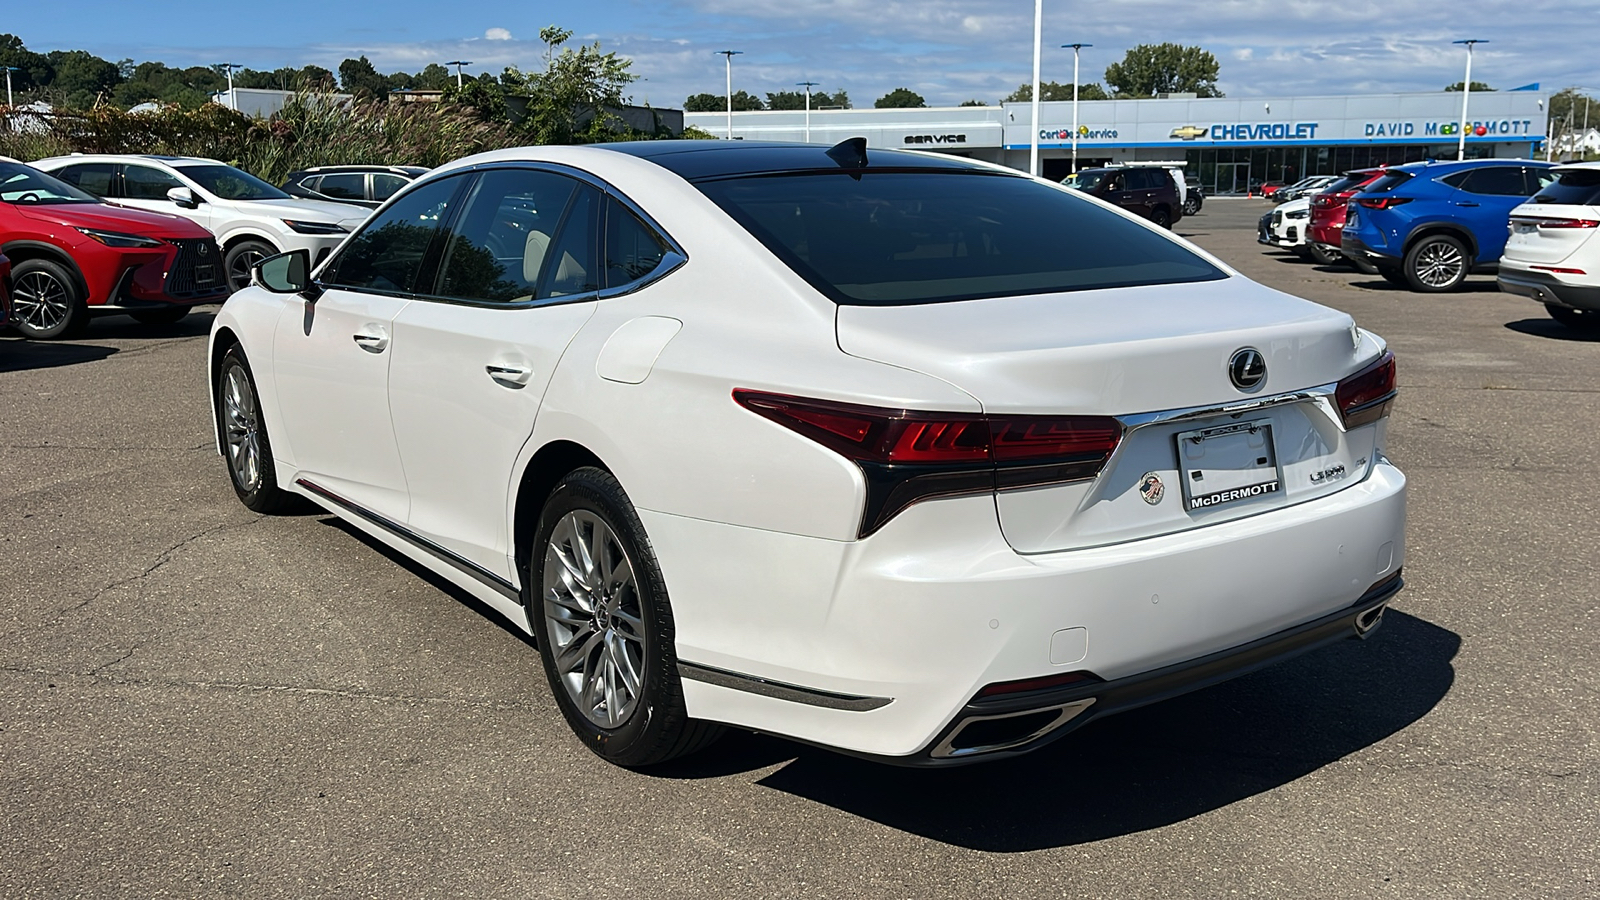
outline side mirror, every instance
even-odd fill
[[[197,208],[199,204],[199,199],[191,188],[184,186],[169,188],[166,194],[167,199],[181,207],[191,209]]]
[[[311,285],[309,274],[311,268],[309,254],[306,249],[298,249],[266,258],[256,263],[252,270],[254,282],[272,293],[288,294],[305,292]]]

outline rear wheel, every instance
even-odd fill
[[[30,259],[16,264],[12,270],[12,325],[25,337],[36,339],[50,339],[76,336],[86,327],[89,317],[86,300],[70,272],[60,264],[46,259]]]
[[[216,396],[218,427],[232,483],[241,502],[253,511],[270,514],[284,511],[298,505],[298,498],[278,488],[269,437],[261,414],[256,386],[241,347],[236,344],[226,352],[217,374]]]
[[[174,305],[163,307],[137,310],[129,313],[132,318],[143,324],[173,324],[185,318],[190,310],[189,306]]]
[[[1459,287],[1466,277],[1468,266],[1467,251],[1460,241],[1447,235],[1433,235],[1417,241],[1406,254],[1403,269],[1408,286],[1417,291],[1433,293],[1452,291]]]
[[[1546,308],[1551,317],[1568,328],[1589,333],[1600,332],[1600,310],[1583,310],[1560,306],[1553,304],[1546,304]]]
[[[1201,210],[1202,200],[1197,196],[1192,194],[1185,199],[1183,206],[1183,211],[1185,216],[1192,216],[1197,214]]]
[[[530,614],[553,695],[570,727],[594,753],[615,764],[628,767],[649,766],[701,749],[722,733],[721,726],[688,718],[677,668],[673,620],[663,579],[638,515],[613,475],[600,469],[586,466],[563,477],[544,504],[529,561]]]
[[[227,272],[231,290],[238,291],[249,285],[252,267],[258,262],[277,253],[274,247],[264,242],[255,240],[245,240],[231,246],[225,254],[224,264]]]
[[[1172,219],[1170,211],[1164,206],[1160,206],[1154,210],[1151,218],[1154,223],[1161,227],[1169,229],[1172,227]]]

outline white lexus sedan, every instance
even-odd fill
[[[1402,582],[1406,479],[1385,457],[1387,417],[1395,394],[1394,355],[1344,314],[1255,284],[1171,233],[1070,189],[966,159],[867,148],[855,138],[835,147],[690,141],[512,149],[472,157],[436,170],[396,195],[318,267],[303,250],[265,260],[216,317],[209,357],[219,446],[243,503],[266,513],[304,496],[468,591],[535,636],[555,700],[581,741],[614,764],[644,767],[702,747],[730,724],[904,765],[947,765],[1023,754],[1091,720],[1207,685],[1374,627]]]

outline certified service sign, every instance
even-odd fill
[[[1164,485],[1159,475],[1154,472],[1148,472],[1141,478],[1138,488],[1139,493],[1147,504],[1154,505],[1158,504],[1164,496]]]

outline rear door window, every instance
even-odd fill
[[[372,177],[372,199],[378,201],[386,200],[400,189],[409,183],[407,179],[393,174],[385,173],[374,173]]]
[[[157,200],[168,200],[167,193],[172,188],[186,187],[181,181],[169,173],[155,167],[128,164],[123,166],[123,196],[128,199]]]
[[[326,196],[338,199],[348,199],[361,200],[365,199],[365,173],[341,173],[326,175],[322,177],[316,190]]]
[[[98,197],[108,197],[113,195],[115,176],[115,165],[108,163],[87,163],[67,167],[56,173],[56,177],[68,183],[76,186]]]
[[[448,239],[440,268],[441,276],[437,294],[444,298],[481,303],[514,303],[597,290],[598,270],[594,257],[596,204],[592,188],[562,174],[524,169],[495,169],[482,173]]]
[[[1532,202],[1544,204],[1563,205],[1600,205],[1600,169],[1586,169],[1584,170],[1572,170],[1556,173],[1556,180],[1543,188],[1532,198]],[[1550,170],[1537,170],[1535,174],[1544,174]]]
[[[1227,274],[1179,242],[1066,190],[1017,176],[970,172],[827,172],[711,180],[695,185],[805,279],[837,303],[848,305],[902,305],[1018,295],[1224,279]]]
[[[1520,166],[1502,166],[1486,167],[1472,170],[1466,179],[1459,187],[1466,192],[1482,195],[1499,196],[1526,196],[1528,192]]]

